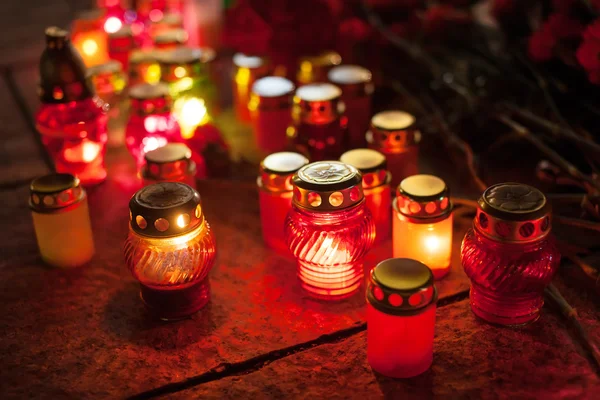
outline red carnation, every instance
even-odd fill
[[[576,53],[577,59],[581,65],[587,72],[589,81],[596,84],[600,84],[600,20],[597,20],[596,22],[588,26],[586,30],[583,34],[583,41]]]
[[[530,57],[535,61],[546,61],[550,59],[559,40],[564,39],[576,38],[580,36],[583,29],[583,25],[579,21],[575,20],[564,14],[557,14],[551,15],[538,31],[534,32],[529,39],[529,44],[528,48]]]

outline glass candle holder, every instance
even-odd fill
[[[329,81],[342,89],[342,100],[345,105],[345,113],[348,119],[348,143],[351,148],[362,148],[367,146],[365,135],[369,128],[369,124],[371,119],[371,100],[374,89],[371,73],[368,69],[355,65],[341,65],[331,69],[328,74]]]
[[[84,61],[85,65],[89,67],[107,62],[109,59],[107,44],[107,35],[103,28],[104,20],[104,12],[101,10],[90,10],[78,14],[76,19],[73,21],[71,31],[72,42]]]
[[[375,371],[392,378],[409,378],[421,374],[430,368],[433,360],[433,346],[436,311],[437,291],[433,282],[433,274],[427,266],[415,260],[395,258],[380,262],[371,272],[366,296],[367,302],[367,352],[368,362]]]
[[[415,128],[415,119],[412,115],[402,111],[384,111],[373,116],[371,123],[371,129],[366,133],[366,138],[370,148],[379,151],[385,155],[388,164],[388,168],[392,175],[391,187],[396,187],[405,178],[413,175],[418,174],[418,145],[421,139],[421,133]]]
[[[341,99],[341,89],[334,85],[327,83],[318,83],[303,86],[297,89],[294,97],[293,118],[293,125],[287,132],[294,142],[299,151],[307,154],[311,160],[318,161],[330,159],[338,159],[343,152],[347,139],[347,120],[344,114],[345,107]]]
[[[161,50],[165,50],[174,49],[180,46],[184,46],[188,40],[188,34],[184,29],[180,28],[176,28],[162,31],[157,33],[152,36],[153,38],[154,47]]]
[[[550,283],[560,264],[560,254],[551,233],[551,208],[544,195],[536,188],[518,183],[501,183],[488,188],[479,200],[477,212],[472,229],[467,232],[462,244],[461,257],[464,270],[471,281],[471,291],[470,295],[471,307],[475,314],[488,322],[505,325],[520,325],[538,320],[543,303],[543,291]]]
[[[298,62],[298,69],[296,77],[298,85],[304,85],[312,83],[327,82],[328,73],[332,68],[341,64],[341,57],[338,53],[331,51],[327,51],[317,55],[301,57]]]
[[[68,268],[81,266],[90,261],[94,254],[94,244],[89,215],[86,192],[80,185],[79,179],[69,174],[51,174],[34,180],[30,186],[30,198],[29,203],[32,213],[33,222],[38,245],[41,256],[44,262],[55,267]]]
[[[262,232],[264,241],[266,245],[276,250],[287,254],[289,250],[286,244],[283,230],[286,217],[291,208],[293,188],[291,180],[294,173],[310,161],[299,153],[287,152],[281,152],[268,155],[260,164],[260,174],[257,180],[259,192],[259,200]]]
[[[403,180],[398,187],[396,199],[393,205],[394,209],[393,226],[393,257],[398,258],[409,258],[417,260],[428,266],[433,272],[435,279],[442,279],[450,270],[453,226],[452,205],[448,189],[444,181],[437,177],[430,175],[414,175]]]
[[[106,178],[105,157],[107,137],[107,115],[108,105],[95,95],[93,84],[87,75],[85,65],[70,42],[66,31],[53,27],[46,29],[47,46],[40,59],[40,83],[39,90],[41,105],[35,117],[37,129],[40,133],[42,142],[54,162],[56,171],[62,173],[69,173],[78,177],[84,186],[90,186],[103,182]]]
[[[159,182],[179,182],[184,183],[196,189],[196,164],[192,159],[192,152],[184,143],[169,143],[164,146],[146,153],[145,158],[146,162],[141,171],[144,187]]]
[[[148,49],[142,50],[135,50],[130,53],[129,60],[129,77],[128,81],[130,86],[146,83],[151,84],[155,84],[160,81],[161,71],[158,61],[158,53],[156,50]]]
[[[356,168],[336,161],[315,162],[302,168],[292,178],[294,190],[292,207],[286,219],[284,229],[287,245],[298,264],[298,274],[303,288],[314,297],[329,300],[343,299],[356,293],[360,288],[363,278],[363,257],[372,247],[375,237],[375,224],[364,200],[362,186],[362,176]]]
[[[162,319],[169,320],[184,318],[197,312],[209,302],[210,290],[208,274],[214,263],[216,252],[214,235],[204,216],[199,193],[189,186],[178,182],[163,182],[144,187],[133,196],[129,204],[130,210],[130,226],[129,233],[124,245],[124,252],[126,263],[135,279],[140,282],[142,300],[150,312]]]
[[[248,122],[251,120],[250,115],[250,111],[248,107],[250,100],[250,91],[255,81],[268,75],[270,71],[270,65],[267,59],[263,57],[246,55],[241,53],[236,53],[233,57],[233,64],[234,68],[232,84],[233,88],[233,102],[237,118],[241,121]]]
[[[131,27],[126,24],[116,31],[108,34],[108,52],[111,60],[116,60],[120,62],[124,71],[129,71],[129,60],[130,54],[137,46]]]
[[[376,230],[376,243],[381,243],[390,237],[391,227],[391,223],[392,197],[390,185],[391,176],[386,167],[386,160],[384,155],[374,150],[368,149],[355,149],[346,152],[340,157],[340,161],[353,166],[361,172],[363,191],[367,207],[370,211],[375,222]]]
[[[125,141],[125,127],[127,122],[129,106],[125,94],[126,79],[120,62],[113,60],[106,63],[89,68],[88,73],[91,77],[97,94],[105,103],[109,104],[110,108],[107,113],[108,119],[107,125],[108,137],[107,143],[109,147],[118,147],[123,145]]]
[[[126,145],[136,162],[138,169],[143,166],[145,153],[163,146],[170,142],[181,142],[181,135],[178,123],[171,111],[171,100],[168,88],[165,84],[140,84],[132,87],[129,92],[131,107],[130,115],[126,130]]]
[[[292,122],[292,108],[294,91],[295,87],[291,81],[281,77],[270,76],[257,80],[252,87],[252,93],[248,107],[250,112],[255,139],[260,150],[269,153],[285,150],[288,140],[286,133]]]

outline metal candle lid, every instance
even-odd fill
[[[389,184],[392,175],[386,170],[387,164],[385,156],[381,153],[375,150],[369,149],[355,149],[346,152],[340,157],[340,161],[353,166],[361,172],[363,179],[363,188],[368,189],[377,187],[382,185]]]
[[[195,176],[196,172],[196,165],[192,159],[192,152],[184,143],[169,143],[164,146],[160,147],[145,154],[145,158],[146,164],[142,172],[144,178],[152,180],[174,180],[183,176]]]
[[[190,232],[202,224],[204,220],[199,193],[187,184],[176,182],[161,182],[144,187],[136,192],[129,202],[131,227],[136,233],[146,236],[158,238],[176,236]]]
[[[344,95],[363,96],[368,96],[372,94],[374,90],[374,86],[372,82],[372,73],[367,69],[357,65],[341,65],[333,68],[329,71],[328,76],[329,81],[342,88]]]
[[[376,146],[390,152],[401,152],[407,147],[415,145],[419,143],[421,139],[421,134],[415,125],[416,121],[415,117],[408,113],[401,111],[385,111],[372,116],[370,131],[366,134],[368,143]]]
[[[130,65],[148,64],[157,63],[158,61],[158,56],[159,52],[155,50],[149,49],[139,49],[131,52],[129,60]]]
[[[298,88],[294,97],[294,108],[293,113],[294,117],[312,124],[324,124],[329,123],[337,119],[345,110],[344,104],[341,100],[341,96],[342,92],[340,88],[330,83],[315,83],[305,85]]]
[[[450,200],[449,190],[443,180],[435,176],[431,175],[419,174],[421,175],[414,175],[404,179],[399,185],[397,189],[397,196],[393,206],[395,210],[414,223],[432,223],[446,218],[452,212],[452,204]]]
[[[266,73],[269,68],[269,60],[265,57],[254,55],[249,55],[242,53],[237,53],[233,55],[232,61],[235,67],[254,71],[260,75],[259,71]]]
[[[425,308],[437,301],[437,290],[434,284],[433,272],[424,264],[415,260],[403,258],[394,258],[380,262],[371,272],[367,292],[367,302],[383,313],[400,316],[408,316],[418,314]]]
[[[145,83],[143,84],[134,85],[129,91],[129,96],[131,100],[131,107],[138,115],[143,116],[160,113],[170,112],[171,106],[171,97],[169,91],[168,85],[163,83],[155,84],[149,84]]]
[[[40,62],[40,75],[39,96],[42,103],[64,103],[91,98],[95,95],[94,89],[91,81],[86,74],[86,68],[81,57],[68,38],[68,32],[57,27],[50,27],[45,30],[46,40],[46,47],[42,54]]]
[[[257,180],[258,187],[270,192],[288,192],[293,190],[292,177],[298,170],[309,163],[309,160],[301,154],[293,152],[279,152],[268,155],[260,164],[260,175]]]
[[[183,45],[187,42],[188,38],[188,33],[184,29],[180,28],[176,28],[174,29],[170,29],[160,32],[155,35],[153,40],[156,47],[162,47],[172,45],[176,46]]]
[[[265,110],[271,110],[291,108],[293,101],[293,95],[295,88],[294,84],[286,78],[274,76],[268,76],[255,81],[252,88],[251,98],[249,104],[249,109],[254,110],[258,109]]]
[[[306,165],[293,176],[292,181],[294,188],[293,204],[301,208],[316,211],[334,211],[354,206],[363,201],[362,175],[355,167],[336,161],[321,161]]]
[[[88,76],[90,76],[99,95],[103,95],[116,93],[117,94],[122,92],[126,85],[126,81],[122,66],[120,62],[115,60],[111,60],[107,62],[88,68]]]
[[[297,81],[301,84],[305,84],[313,82],[325,81],[327,78],[327,73],[331,68],[340,64],[341,62],[341,56],[336,52],[329,51],[313,56],[306,56],[299,59],[299,69],[297,75]]]
[[[30,183],[30,194],[29,205],[32,210],[42,213],[51,213],[65,211],[71,206],[79,202],[85,198],[85,191],[80,185],[79,179],[73,175],[61,173],[56,173],[37,178]]]
[[[181,46],[171,50],[160,51],[157,56],[158,61],[161,67],[161,80],[171,83],[185,77],[199,77],[208,74],[207,65],[216,58],[216,52],[210,48],[193,48]]]
[[[532,242],[546,237],[551,230],[551,206],[541,191],[531,186],[519,183],[501,183],[489,187],[483,194],[478,202],[479,206],[474,222],[476,229],[489,238],[504,242]]]

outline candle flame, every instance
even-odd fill
[[[98,45],[95,40],[91,39],[86,39],[82,44],[82,49],[85,54],[89,56],[94,55],[98,50]]]
[[[183,215],[179,215],[177,219],[177,224],[180,228],[184,228],[186,224],[185,225],[184,217]]]
[[[440,246],[440,242],[437,236],[429,236],[425,238],[425,245],[429,252],[435,252]]]

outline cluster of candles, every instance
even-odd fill
[[[431,366],[437,293],[434,282],[449,274],[452,244],[452,202],[447,184],[436,176],[418,174],[418,147],[421,137],[414,116],[402,111],[384,111],[371,117],[372,73],[359,66],[343,65],[335,52],[301,60],[295,82],[276,74],[266,58],[239,54],[234,56],[233,92],[236,116],[253,127],[256,144],[265,155],[257,181],[263,239],[269,248],[295,258],[300,284],[312,298],[338,301],[358,293],[365,279],[363,259],[373,246],[391,237],[394,257],[369,270],[366,291],[368,326],[368,359],[375,370],[392,377],[410,377],[421,373]],[[126,145],[135,160],[144,186],[129,201],[129,233],[124,246],[126,264],[140,284],[143,303],[158,317],[168,320],[183,318],[200,310],[210,299],[209,272],[214,263],[217,247],[195,186],[196,178],[205,176],[205,166],[194,138],[219,108],[207,66],[215,57],[213,50],[184,47],[185,34],[149,23],[157,50],[129,51],[136,45],[136,37],[117,29],[107,42],[112,61],[87,69],[64,31],[54,27],[46,31],[47,47],[41,60],[40,108],[36,121],[45,146],[55,161],[57,173],[36,179],[31,184],[30,204],[41,255],[45,262],[62,268],[85,265],[95,254],[84,186],[96,184],[107,178],[104,160],[105,144]],[[471,306],[475,314],[489,322],[510,325],[527,323],[539,318],[543,290],[557,269],[560,256],[550,234],[550,208],[542,192],[532,187],[514,182],[491,186],[482,194],[472,229],[465,236],[461,250],[462,264],[471,281]],[[123,14],[108,0],[100,29],[114,29]],[[122,66],[129,68],[130,117],[123,119],[122,94],[126,86]],[[92,46],[74,32],[73,41],[85,56]],[[172,29],[178,19],[165,16],[160,21]]]

